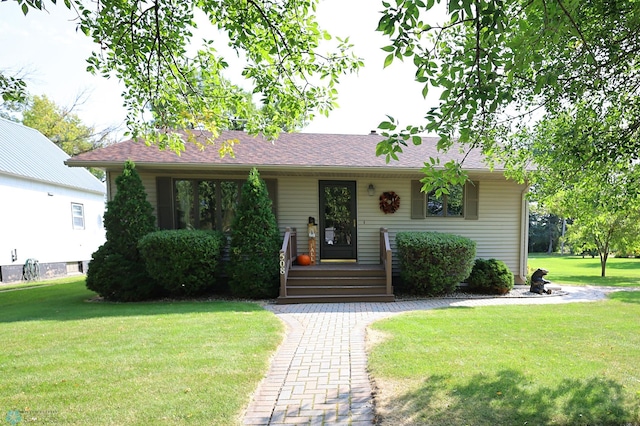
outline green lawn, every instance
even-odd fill
[[[77,277],[70,277],[68,278],[63,278],[51,280],[35,281],[25,282],[9,283],[11,284],[0,283],[0,292],[9,291],[17,289],[25,289],[53,285],[63,283],[67,283],[75,281]]]
[[[589,255],[584,258],[580,256],[563,255],[531,254],[528,259],[528,266],[534,270],[538,268],[548,269],[549,273],[546,278],[554,283],[565,284],[611,286],[628,287],[640,287],[640,259],[630,258],[609,258],[607,262],[606,277],[601,277],[601,270],[600,261],[597,255],[593,260]]]
[[[547,424],[570,425],[607,425],[640,424],[640,292],[618,292],[607,301],[561,305],[479,307],[475,308],[456,308],[410,313],[379,322],[372,326],[374,341],[379,332],[385,337],[371,349],[369,364],[372,375],[380,386],[378,409],[388,425],[540,425]]]
[[[160,425],[195,424],[228,425],[241,423],[240,415],[250,396],[267,369],[270,357],[282,339],[283,327],[273,315],[253,303],[217,302],[176,302],[124,304],[87,302],[94,294],[85,288],[84,276],[36,288],[0,292],[0,417],[4,422],[6,413],[17,409],[24,421],[71,425]]]

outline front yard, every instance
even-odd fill
[[[84,276],[0,292],[0,419],[16,423],[83,425],[135,424],[140,425],[232,425],[241,423],[241,415],[285,332],[278,318],[257,304],[226,301],[200,301],[132,303],[87,302],[95,295],[85,288]],[[373,324],[369,330],[369,369],[377,387],[376,407],[383,425],[529,424],[592,425],[640,425],[640,292],[624,291],[600,302],[531,306],[495,306],[442,309],[404,314]],[[530,258],[530,264],[549,268],[549,279],[560,284],[572,277],[580,284],[591,284],[593,259]],[[635,259],[618,260],[611,269],[612,275],[605,285],[631,286],[640,284],[640,274]]]
[[[224,425],[237,424],[250,396],[267,369],[270,356],[283,338],[283,326],[272,314],[252,303],[214,302],[165,302],[126,304],[85,302],[95,294],[85,288],[83,276],[51,286],[4,292],[0,294],[0,415],[19,415],[24,423],[79,425],[152,425],[207,424]]]
[[[369,367],[379,389],[377,408],[385,425],[537,425],[548,424],[571,425],[640,425],[640,292],[619,292],[602,302],[536,306],[501,306],[436,310],[406,314],[374,324],[369,333],[371,342]]]

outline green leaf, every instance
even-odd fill
[[[386,130],[390,129],[395,128],[395,127],[392,122],[384,121],[378,125],[379,130],[380,129]]]
[[[391,64],[393,62],[394,58],[394,54],[392,53],[388,55],[387,56],[385,59],[383,68],[385,68]]]
[[[429,89],[429,85],[424,85],[422,91],[421,91],[423,98],[426,98],[428,94]]]

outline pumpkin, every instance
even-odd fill
[[[311,259],[309,255],[305,254],[302,254],[297,256],[297,264],[303,266],[307,266],[311,264]]]

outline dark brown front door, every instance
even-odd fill
[[[356,227],[356,183],[352,181],[319,181],[320,205],[320,215],[319,226],[321,250],[320,255],[321,260],[356,260],[357,256],[356,245],[357,232]]]

